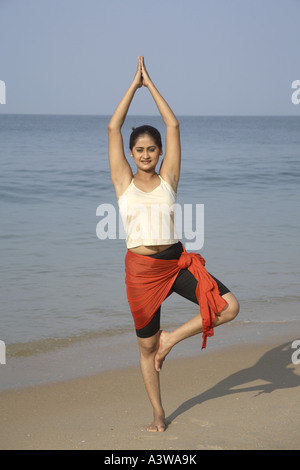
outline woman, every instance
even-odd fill
[[[204,267],[205,261],[197,254],[188,254],[176,237],[173,211],[180,172],[181,152],[179,122],[166,102],[156,88],[145,69],[144,58],[140,55],[134,79],[113,115],[108,126],[109,146],[109,159],[111,175],[127,235],[127,252],[125,260],[126,282],[128,299],[135,324],[140,354],[140,365],[146,389],[153,408],[153,421],[146,430],[153,432],[163,432],[166,428],[165,416],[161,400],[159,376],[163,361],[175,344],[196,334],[203,333],[203,348],[207,337],[213,335],[213,328],[234,319],[239,312],[239,304],[234,295],[219,281],[208,273]],[[156,104],[166,127],[166,139],[165,154],[158,174],[156,168],[163,151],[159,132],[150,126],[142,126],[133,130],[130,139],[131,156],[134,160],[137,169],[134,175],[124,153],[121,129],[136,91],[143,86],[147,87]],[[160,304],[173,291],[200,305],[200,313],[195,316],[178,328],[169,332],[160,330]],[[160,213],[163,206],[165,211]]]

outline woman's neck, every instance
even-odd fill
[[[138,171],[137,172],[134,176],[135,179],[142,181],[146,183],[146,182],[150,182],[152,179],[157,177],[159,175],[155,172],[157,171],[150,172]]]

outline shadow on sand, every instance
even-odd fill
[[[286,389],[300,386],[300,376],[295,373],[295,368],[300,366],[294,366],[291,360],[292,352],[290,341],[267,352],[252,366],[237,372],[224,379],[211,388],[189,399],[183,403],[166,418],[167,423],[171,423],[175,418],[189,410],[195,406],[209,400],[237,393],[253,391],[251,392],[257,392],[255,396],[265,393],[271,393],[276,390],[281,389]],[[262,380],[269,383],[250,386],[249,383],[258,380]]]

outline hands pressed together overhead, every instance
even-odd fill
[[[143,86],[148,87],[148,86],[151,82],[151,80],[145,66],[144,60],[144,56],[139,56],[138,59],[138,65],[136,73],[134,80],[135,85],[136,83],[137,88],[139,88]]]

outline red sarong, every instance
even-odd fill
[[[196,289],[196,294],[200,309],[200,313],[202,318],[203,336],[202,349],[206,347],[207,337],[213,335],[214,320],[227,304],[223,297],[221,296],[216,282],[210,275],[205,268],[205,261],[200,254],[192,253],[187,253],[183,246],[183,252],[178,260],[169,260],[152,258],[148,256],[136,254],[128,250],[125,259],[125,278],[128,302],[132,313],[136,329],[140,329],[148,324],[161,304],[172,292],[171,288],[180,270],[186,268],[194,275],[198,282]]]

